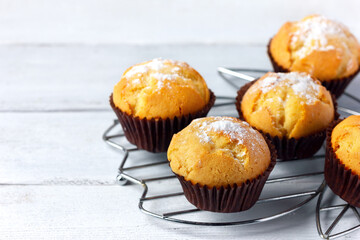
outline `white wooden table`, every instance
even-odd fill
[[[351,28],[359,39],[358,11],[360,2],[355,0],[342,1],[340,8],[336,0],[298,0],[285,5],[283,0],[268,1],[264,0],[249,1],[167,0],[108,0],[50,1],[0,0],[0,220],[0,239],[239,239],[318,239],[315,223],[315,201],[311,202],[298,211],[276,220],[254,225],[225,227],[212,227],[185,225],[156,219],[141,213],[137,205],[142,189],[137,185],[120,186],[115,183],[120,154],[107,146],[101,139],[102,134],[115,117],[108,103],[108,98],[113,88],[126,68],[136,63],[157,57],[161,57],[186,61],[203,75],[211,89],[218,95],[235,96],[235,90],[222,81],[215,70],[219,66],[258,68],[270,69],[270,63],[266,55],[266,42],[285,21],[298,19],[315,12],[340,20]],[[360,76],[349,86],[348,91],[357,95],[360,90]],[[359,111],[360,106],[341,98],[339,103]],[[348,235],[345,239],[360,239],[359,231]]]
[[[0,46],[1,87],[0,92],[0,239],[128,239],[171,239],[231,239],[235,238],[254,239],[318,239],[315,223],[315,200],[293,214],[265,223],[240,227],[210,227],[186,225],[159,220],[142,214],[136,206],[142,190],[137,185],[120,186],[115,183],[119,161],[119,154],[108,147],[101,139],[102,133],[111,123],[115,116],[108,103],[108,97],[123,71],[132,64],[159,56],[187,61],[203,75],[209,86],[217,95],[235,96],[235,91],[221,80],[216,71],[217,66],[249,67],[270,69],[265,47],[230,45],[216,45],[188,44],[184,45],[169,45],[137,46],[123,45],[85,46],[81,45],[57,46]],[[355,94],[360,90],[360,79],[358,78],[348,87],[349,91]],[[356,239],[360,237],[359,231],[345,237]],[[360,112],[360,106],[353,105],[353,108]]]

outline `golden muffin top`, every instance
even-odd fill
[[[199,111],[209,102],[210,94],[209,90],[202,76],[194,69],[185,62],[171,60],[167,60],[158,58],[132,66],[125,71],[119,82],[115,85],[113,93],[113,100],[116,107],[130,115],[143,119],[160,118],[164,119],[182,116]]]
[[[243,97],[241,104],[241,109],[244,119],[252,126],[260,130],[273,136],[292,138],[298,138],[307,136],[325,129],[334,120],[334,105],[330,93],[322,86],[320,82],[314,79],[309,75],[305,73],[292,72],[288,73],[277,73],[269,72],[256,81],[246,92]]]
[[[360,45],[355,37],[351,33],[348,28],[340,23],[331,20],[319,15],[311,15],[299,21],[285,23],[271,41],[270,46],[270,53],[277,64],[290,71],[306,72],[317,78],[321,81],[328,81],[350,76],[358,70],[360,65]]]
[[[257,131],[252,128],[246,123],[236,118],[228,117],[207,117],[194,120],[188,126],[178,133],[174,135],[170,144],[167,155],[173,172],[183,177],[194,184],[206,185],[210,188],[236,184],[240,185],[248,180],[254,179],[263,173],[269,166],[271,159],[271,154],[268,146],[262,135]]]
[[[345,167],[352,170],[352,172],[360,176],[360,115],[353,115],[340,122],[333,130],[331,136],[331,144],[334,151],[341,163],[345,165]]]

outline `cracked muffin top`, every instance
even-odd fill
[[[151,119],[153,118],[157,119],[162,118],[162,119],[178,117],[196,112],[202,109],[209,101],[210,93],[205,81],[199,73],[185,62],[171,60],[167,60],[158,58],[153,60],[134,65],[126,70],[122,76],[120,81],[115,85],[113,93],[113,102],[120,110],[135,117]]]
[[[241,104],[241,109],[244,119],[252,126],[260,130],[273,136],[292,138],[298,139],[324,130],[333,121],[335,113],[334,106],[331,95],[321,83],[305,73],[292,72],[288,73],[277,73],[269,72],[256,81],[246,92],[243,97]]]
[[[329,81],[344,78],[354,74],[359,70],[360,62],[360,45],[356,38],[352,34],[347,27],[337,22],[320,15],[311,15],[299,21],[293,22],[288,22],[284,24],[270,42],[269,51],[276,64],[289,71],[307,72],[321,81]]]
[[[268,146],[264,138],[259,132],[255,130],[247,123],[236,118],[230,117],[207,117],[194,120],[188,126],[178,133],[174,135],[170,144],[167,155],[172,171],[190,181],[194,184],[205,185],[211,188],[231,185],[235,184],[240,185],[248,180],[254,179],[263,173],[269,166],[271,159],[271,154]]]

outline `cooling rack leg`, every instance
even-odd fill
[[[123,186],[127,184],[128,182],[128,180],[123,177],[122,176],[121,174],[117,175],[116,180],[116,181],[118,184]]]

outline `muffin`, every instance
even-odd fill
[[[257,131],[252,128],[246,123],[236,118],[228,117],[208,117],[194,120],[191,124],[178,133],[174,135],[170,144],[167,155],[172,170],[178,178],[182,186],[185,195],[188,201],[200,209],[217,212],[236,212],[246,210],[253,206],[258,199],[265,183],[276,162],[276,152],[273,146]]]
[[[193,119],[206,116],[215,101],[215,96],[208,88],[202,76],[194,69],[184,62],[170,60],[154,59],[153,60],[134,65],[126,70],[121,79],[115,86],[112,94],[110,97],[110,103],[119,120],[123,128],[124,133],[129,142],[135,145],[139,148],[152,152],[165,152],[171,140],[172,135],[187,126]]]
[[[333,191],[336,194],[351,205],[356,207],[360,207],[360,183],[359,179],[360,173],[360,115],[356,115],[348,117],[344,120],[335,122],[327,131],[327,138],[326,153],[325,168],[324,172],[326,181],[328,185]]]
[[[278,72],[286,72],[295,71],[308,73],[319,80],[323,85],[337,97],[343,93],[346,87],[359,71],[360,61],[360,45],[356,38],[351,33],[348,28],[341,24],[319,15],[311,15],[299,21],[285,23],[270,41],[268,47],[268,53],[275,71]]]
[[[277,73],[269,72],[257,80],[243,86],[238,92],[236,104],[240,119],[244,120],[267,136],[272,141],[276,148],[279,159],[288,160],[310,157],[318,151],[325,139],[325,130],[329,125],[337,116],[334,103],[330,93],[316,80],[309,75],[305,73],[292,72],[288,73]]]

